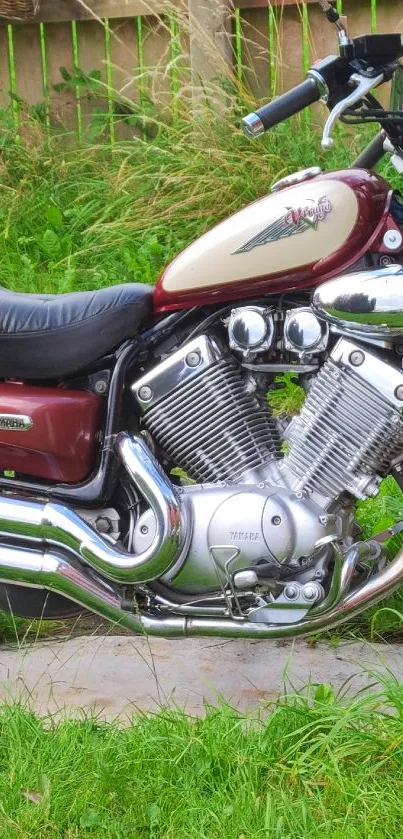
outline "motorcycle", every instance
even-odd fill
[[[388,152],[397,171],[403,172],[403,48],[400,34],[348,36],[347,23],[325,0],[318,1],[338,33],[339,53],[313,64],[304,83],[243,119],[244,129],[253,138],[321,99],[330,108],[321,144],[330,149],[335,122],[379,123],[381,131],[349,169],[323,173],[316,166],[276,182],[271,193],[214,227],[179,255],[166,269],[155,287],[129,284],[91,292],[50,296],[0,292],[2,319],[0,335],[0,606],[18,615],[34,618],[68,618],[86,609],[135,632],[163,636],[212,636],[274,639],[311,634],[340,624],[395,590],[403,581],[403,550],[390,562],[386,540],[403,529],[401,523],[365,541],[355,517],[356,501],[378,495],[380,481],[390,473],[403,486],[403,198],[371,169]],[[273,416],[267,395],[279,386],[278,375],[290,372],[307,393],[298,416]],[[372,92],[392,80],[391,108],[385,111]]]

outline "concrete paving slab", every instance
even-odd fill
[[[203,714],[206,702],[218,704],[220,695],[241,711],[249,711],[277,698],[287,682],[288,690],[299,690],[310,681],[314,683],[329,682],[339,691],[349,678],[348,692],[353,693],[374,682],[374,673],[389,670],[398,680],[403,680],[403,648],[399,645],[380,645],[365,643],[347,643],[333,649],[323,644],[308,646],[305,642],[229,641],[206,639],[170,640],[122,636],[91,637],[87,636],[63,641],[39,643],[22,648],[0,648],[0,701],[16,699],[26,702],[40,714],[78,714],[81,709],[98,714],[103,719],[128,719],[138,709],[155,711],[163,705],[174,703],[192,714]]]

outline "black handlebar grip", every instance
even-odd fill
[[[250,114],[242,120],[244,130],[249,136],[256,137],[292,116],[320,99],[323,92],[318,81],[311,77],[302,83],[281,96]]]
[[[356,168],[371,169],[383,158],[386,153],[384,149],[384,144],[386,137],[385,133],[381,131],[362,152],[351,165],[351,168]]]

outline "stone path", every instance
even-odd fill
[[[403,680],[403,647],[396,645],[372,645],[364,643],[346,643],[334,649],[322,644],[311,647],[304,642],[222,641],[212,639],[166,640],[126,636],[84,637],[64,641],[37,643],[29,648],[0,648],[0,700],[21,699],[42,714],[77,713],[82,709],[94,712],[107,719],[130,717],[137,708],[154,711],[171,701],[193,714],[203,713],[205,701],[217,704],[220,695],[244,712],[276,698],[286,685],[288,691],[298,690],[309,681],[316,683],[331,682],[336,690],[342,689],[345,682],[353,676],[346,689],[352,693],[375,681],[374,672],[390,670],[399,680]]]

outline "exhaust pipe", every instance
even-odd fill
[[[59,594],[98,614],[109,621],[127,628],[136,634],[166,637],[214,637],[263,639],[272,640],[307,635],[337,626],[378,602],[398,588],[403,583],[403,548],[394,561],[364,585],[343,598],[325,612],[299,622],[282,626],[212,617],[190,617],[178,616],[160,617],[154,614],[129,612],[122,608],[121,598],[112,586],[97,578],[91,570],[76,567],[70,559],[57,552],[6,546],[0,549],[0,582],[45,589]]]
[[[153,542],[146,551],[136,555],[120,550],[95,531],[73,510],[63,505],[51,502],[43,503],[5,497],[0,497],[0,534],[4,537],[14,537],[31,545],[39,543],[48,547],[55,546],[70,551],[80,560],[113,581],[129,584],[136,584],[153,580],[165,574],[185,550],[187,540],[191,535],[185,503],[150,451],[141,437],[131,437],[124,432],[117,436],[117,448],[122,462],[133,481],[155,513],[157,525]]]
[[[34,502],[5,497],[0,497],[0,535],[18,540],[18,544],[0,546],[0,582],[44,589],[61,595],[112,622],[123,626],[135,633],[166,637],[210,637],[277,639],[307,635],[335,627],[383,599],[403,584],[403,548],[392,562],[362,586],[348,594],[357,557],[352,550],[350,561],[340,564],[334,590],[322,609],[313,609],[311,615],[298,623],[280,626],[216,616],[207,617],[175,615],[164,617],[149,613],[135,613],[123,608],[121,596],[114,587],[97,574],[119,583],[136,584],[153,580],[165,574],[181,555],[186,556],[187,543],[191,530],[185,503],[141,438],[121,433],[117,439],[117,447],[123,463],[135,483],[154,511],[157,522],[156,534],[151,546],[141,554],[133,555],[120,550],[105,540],[72,510],[60,504]]]

